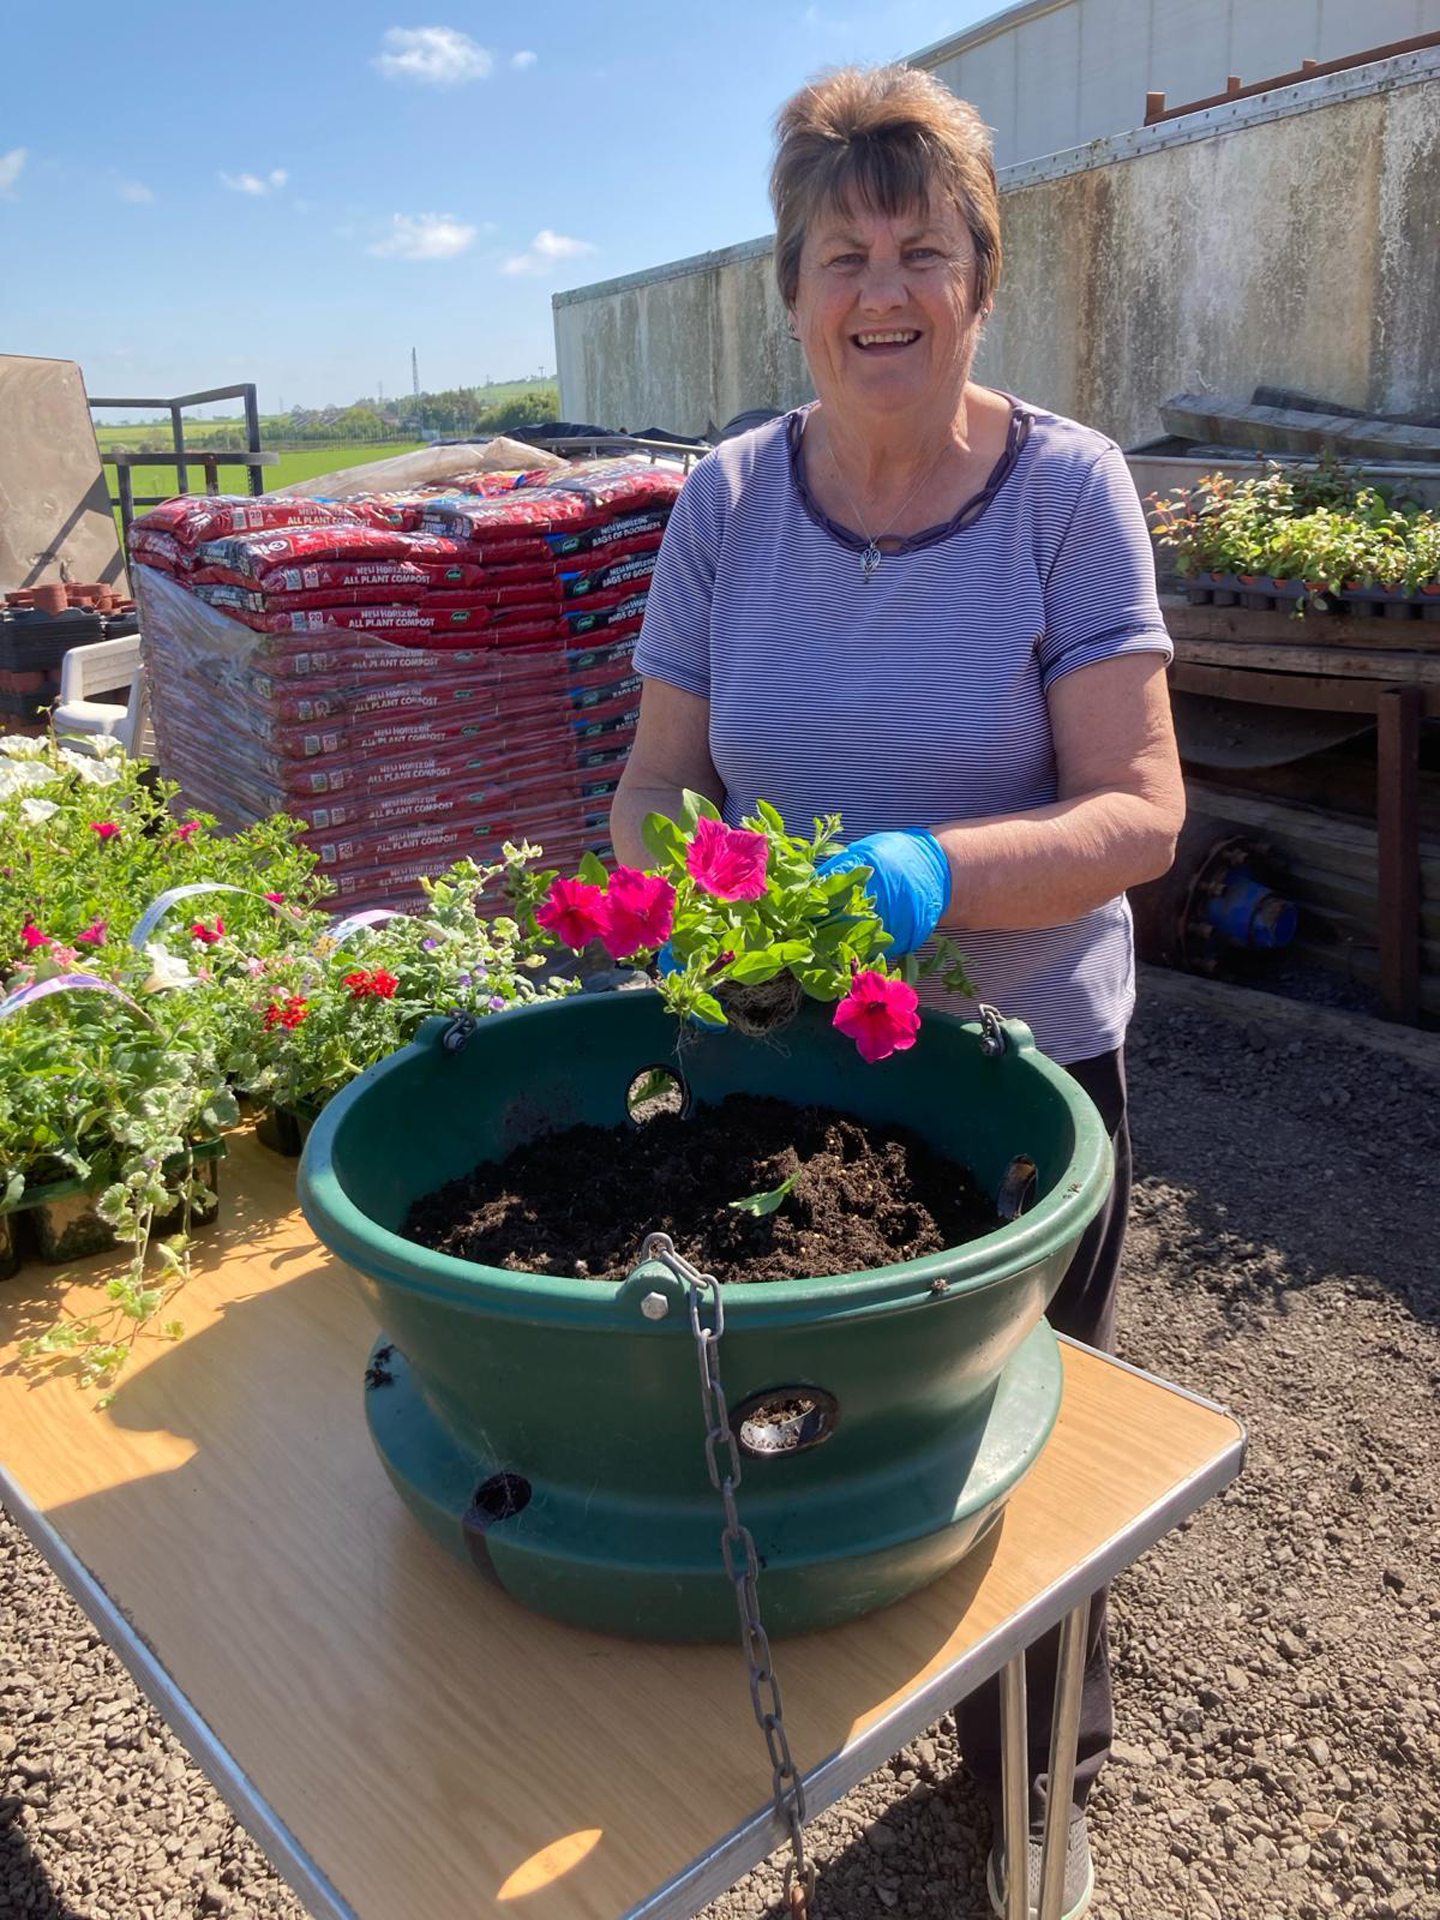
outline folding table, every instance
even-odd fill
[[[38,1381],[18,1361],[18,1342],[53,1319],[60,1299],[83,1311],[110,1268],[91,1260],[75,1285],[33,1266],[0,1287],[0,1496],[317,1920],[667,1920],[694,1914],[782,1842],[739,1647],[639,1644],[570,1629],[527,1613],[428,1538],[393,1493],[365,1431],[362,1377],[375,1330],[343,1269],[311,1236],[293,1206],[293,1166],[241,1135],[225,1166],[221,1219],[197,1246],[179,1342],[143,1341],[107,1409],[63,1375]],[[812,1814],[835,1801],[984,1679],[999,1671],[1014,1736],[1025,1646],[1067,1617],[1076,1680],[1087,1598],[1228,1482],[1241,1465],[1244,1432],[1221,1407],[1067,1342],[1064,1399],[1055,1434],[983,1543],[940,1581],[896,1606],[840,1628],[775,1644],[788,1732]],[[1059,1762],[1074,1758],[1076,1696],[1061,1688]]]

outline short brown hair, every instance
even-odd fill
[[[960,208],[976,251],[976,308],[983,308],[993,296],[1001,266],[999,206],[990,135],[977,110],[924,71],[899,64],[872,69],[850,68],[833,71],[806,85],[783,106],[776,120],[777,149],[769,184],[777,227],[774,265],[782,298],[791,307],[797,292],[801,251],[808,223],[827,205],[849,208],[853,197],[889,218],[946,198]]]

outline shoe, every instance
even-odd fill
[[[1061,1911],[1061,1920],[1078,1920],[1090,1907],[1094,1892],[1094,1877],[1085,1818],[1081,1815],[1071,1820],[1068,1831]],[[1005,1912],[1003,1856],[998,1847],[992,1846],[987,1865],[987,1888],[992,1909],[1002,1920]],[[1029,1900],[1028,1911],[1029,1920],[1038,1920],[1042,1844],[1040,1839],[1031,1837],[1028,1847]]]

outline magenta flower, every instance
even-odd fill
[[[90,926],[76,934],[75,939],[77,944],[100,946],[106,943],[108,928],[108,922],[97,918]]]
[[[600,935],[605,924],[605,897],[599,887],[582,881],[557,878],[552,884],[547,901],[535,913],[539,925],[555,935],[567,946],[579,952]]]
[[[913,1046],[919,1029],[918,996],[906,982],[869,969],[854,973],[849,992],[836,1007],[832,1025],[853,1040],[866,1063],[874,1063]]]
[[[599,936],[607,953],[614,959],[625,959],[642,949],[659,949],[669,937],[673,927],[676,898],[674,887],[664,877],[621,866],[611,876],[603,902],[604,917]]]
[[[742,901],[759,899],[765,894],[768,842],[763,834],[727,826],[722,822],[703,817],[698,823],[686,856],[687,873],[703,891],[723,900]]]
[[[121,825],[112,821],[90,822],[93,830],[102,841],[107,841],[121,834]]]
[[[284,903],[286,896],[280,892],[266,892],[263,896],[264,900],[269,903],[277,906]]]
[[[218,914],[212,927],[203,922],[198,922],[192,925],[191,932],[195,939],[207,945],[216,943],[223,938],[225,930],[222,918]]]
[[[180,824],[175,828],[174,837],[187,844],[200,828],[201,822],[192,820]]]
[[[22,929],[21,937],[26,947],[32,951],[52,944],[50,936],[44,934],[32,920],[27,919]]]

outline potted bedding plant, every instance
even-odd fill
[[[1037,1454],[1059,1407],[1060,1361],[1042,1311],[1111,1178],[1109,1139],[1077,1083],[1037,1053],[1027,1029],[987,1008],[972,1022],[922,1008],[913,963],[893,964],[860,869],[821,873],[841,829],[836,819],[796,836],[768,806],[736,828],[693,795],[681,820],[648,822],[649,867],[608,872],[596,861],[549,883],[534,925],[558,944],[657,969],[659,989],[520,1004],[483,1021],[440,1018],[329,1102],[308,1136],[299,1177],[306,1218],[356,1276],[383,1329],[366,1376],[370,1430],[394,1485],[429,1530],[528,1605],[596,1628],[689,1640],[733,1632],[733,1590],[716,1545],[718,1510],[696,1379],[695,1358],[722,1369],[726,1429],[745,1461],[745,1515],[765,1568],[766,1623],[782,1633],[850,1618],[935,1576],[978,1541]],[[925,969],[964,978],[944,948]]]

